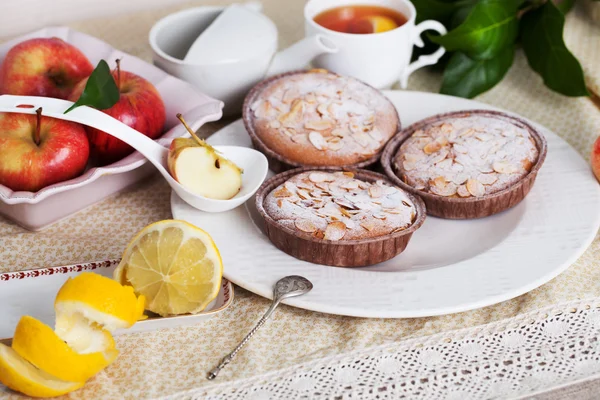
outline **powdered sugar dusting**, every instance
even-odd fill
[[[463,117],[451,117],[445,120],[435,122],[417,131],[402,144],[395,159],[395,165],[404,181],[417,189],[448,197],[478,197],[499,191],[516,182],[529,172],[540,154],[529,131],[509,118],[500,116],[471,114]]]
[[[355,178],[351,172],[331,172],[312,171],[298,174],[276,188],[267,195],[264,203],[266,211],[273,219],[286,226],[322,238],[333,240],[349,240],[380,236],[408,228],[413,222],[416,216],[416,208],[405,192],[382,181],[371,183]],[[346,231],[341,231],[341,221]]]

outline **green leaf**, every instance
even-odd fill
[[[518,34],[518,25],[517,10],[522,1],[518,0],[480,0],[475,6],[462,24],[445,35],[431,38],[435,42],[445,47],[447,51],[460,51],[475,59],[490,59],[495,57],[508,46],[514,43]]]
[[[78,100],[70,107],[65,112],[65,114],[80,106],[89,106],[101,110],[106,109],[111,107],[119,101],[120,95],[119,91],[108,65],[105,60],[100,60],[97,66],[89,77],[85,87]]]
[[[415,7],[417,12],[416,21],[418,23],[425,20],[433,19],[443,23],[449,19],[458,7],[456,3],[462,3],[462,1],[458,2],[451,2],[440,0],[412,0],[412,2]],[[470,0],[471,3],[478,0]]]
[[[575,0],[554,0],[554,2],[557,8],[564,14],[566,14],[571,10],[575,3]]]
[[[586,86],[582,67],[566,46],[563,39],[563,31],[565,20],[563,13],[549,0],[544,5],[525,14],[522,19],[521,30],[521,41],[530,66],[535,71],[542,76],[545,85],[553,90],[568,96],[584,96],[589,95]]]
[[[446,94],[468,98],[472,98],[479,94],[488,90],[501,81],[512,64],[515,50],[514,44],[502,50],[496,57],[486,60],[476,60],[472,59],[463,53],[459,52],[453,54],[444,72],[442,86],[440,92]]]

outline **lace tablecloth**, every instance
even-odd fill
[[[589,378],[600,372],[598,337],[600,326],[599,302],[600,292],[600,240],[596,239],[591,246],[566,272],[540,288],[518,298],[483,309],[447,316],[403,320],[361,319],[322,314],[283,306],[219,377],[217,383],[207,381],[204,374],[245,335],[268,306],[268,301],[237,287],[235,303],[220,315],[197,326],[120,336],[116,339],[122,354],[116,362],[68,398],[197,398],[395,398],[474,399],[515,397]],[[170,217],[169,188],[161,179],[155,177],[36,234],[28,232],[8,221],[0,219],[0,272],[118,258],[131,237],[146,224]],[[477,99],[522,114],[561,135],[587,159],[593,141],[600,132],[600,111],[589,98],[565,98],[546,89],[537,75],[530,70],[522,53],[516,54],[515,63],[502,83]],[[71,27],[98,37],[124,51],[150,60],[147,34],[154,21],[180,7],[75,23]],[[579,8],[569,15],[565,40],[583,63],[591,89],[600,89],[600,31]],[[302,0],[266,0],[265,11],[278,25],[282,48],[302,37]],[[410,79],[411,90],[438,91],[441,77],[432,71],[419,71]],[[225,120],[202,128],[206,136],[233,120]],[[0,396],[14,397],[0,390]],[[196,1],[187,5],[208,4]],[[210,4],[230,2],[214,0]]]

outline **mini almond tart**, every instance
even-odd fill
[[[405,129],[388,142],[382,154],[381,162],[386,174],[392,182],[403,189],[419,196],[424,200],[429,215],[450,219],[471,219],[489,216],[513,207],[523,200],[531,189],[547,154],[547,141],[540,132],[522,119],[501,112],[482,110],[470,110],[436,115],[418,122]],[[422,155],[407,151],[412,145],[423,146],[423,154],[438,167],[437,163],[446,162],[438,168],[453,167],[461,162],[465,172],[463,176],[453,175],[431,177],[427,187],[419,187],[416,179],[412,179],[419,173],[409,174],[413,168],[417,169]],[[475,167],[463,158],[464,154],[474,159],[474,154],[469,151],[482,151],[483,156],[479,155],[483,163],[481,167]],[[535,154],[535,160],[522,159],[521,168],[515,167],[515,160],[528,151],[531,157]],[[491,149],[477,142],[469,142],[469,137],[482,142],[497,140]],[[455,185],[448,188],[440,181],[451,182]],[[470,168],[483,168],[477,177],[475,170]],[[477,121],[476,126],[466,127],[473,121]],[[499,127],[505,127],[510,129],[495,131]],[[501,157],[513,159],[506,163]],[[516,142],[519,135],[525,139]],[[449,152],[443,160],[439,160],[445,155],[445,151]],[[485,120],[489,124],[486,132]],[[415,140],[423,140],[419,144]],[[464,147],[468,142],[472,145]]]
[[[246,96],[243,107],[243,121],[255,148],[266,154],[271,171],[280,172],[296,167],[324,166],[362,168],[377,162],[386,142],[400,130],[400,120],[394,105],[378,90],[354,78],[345,77],[323,70],[311,70],[286,73],[272,77],[257,84]]]
[[[273,244],[282,251],[296,258],[313,263],[341,267],[363,267],[383,262],[394,257],[404,251],[412,235],[424,222],[426,215],[425,205],[421,199],[394,186],[384,175],[365,170],[321,167],[295,169],[278,174],[265,182],[257,192],[256,201],[257,208],[264,221],[265,232]],[[386,198],[385,191],[376,190],[370,191],[365,183],[375,183],[370,187],[395,188],[400,194],[393,199],[395,203],[400,198],[409,199],[395,208],[388,208],[386,212],[373,218],[366,218],[355,223],[354,228],[360,225],[367,237],[361,238],[345,239],[342,229],[349,223],[343,218],[330,220],[326,217],[320,229],[312,220],[302,217],[278,220],[268,201],[284,201],[287,192],[295,186],[300,200],[312,192],[298,185],[289,186],[290,180],[306,172],[321,173],[336,173],[344,172],[353,174],[353,180],[346,185],[350,196],[362,187],[361,198],[367,196],[382,201]],[[379,218],[391,216],[400,218],[397,213],[386,215],[391,210],[402,210],[402,207],[408,207],[407,211],[410,215],[408,225],[394,229],[390,225],[391,232],[376,236],[375,229],[380,229],[383,223]],[[340,203],[332,202],[327,204],[345,204],[343,214],[354,211],[352,206],[339,199]],[[322,191],[327,191],[328,187],[317,179],[315,184]],[[347,236],[356,236],[361,230],[355,230]],[[386,224],[392,224],[390,219]],[[273,191],[273,196],[268,196]],[[324,210],[319,212],[328,213]],[[354,187],[360,185],[358,189]]]

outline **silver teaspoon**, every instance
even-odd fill
[[[231,362],[242,348],[258,330],[268,319],[283,299],[299,296],[308,293],[313,287],[312,283],[306,278],[299,276],[288,276],[279,280],[274,287],[272,304],[264,315],[255,326],[236,347],[233,351],[224,357],[217,366],[207,373],[207,380],[212,380],[216,378],[221,369]]]

